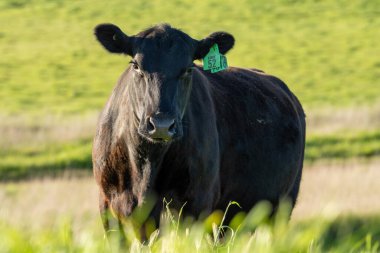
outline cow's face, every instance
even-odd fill
[[[202,40],[198,41],[193,39],[184,33],[167,25],[158,25],[133,36],[127,36],[116,26],[109,24],[96,26],[95,33],[98,39],[107,50],[114,53],[122,53],[130,55],[132,59],[128,68],[126,80],[128,87],[129,102],[133,109],[135,115],[139,122],[138,133],[152,142],[168,141],[180,138],[183,134],[182,119],[186,109],[191,91],[194,66],[193,61],[204,57],[212,46],[217,43],[221,53],[225,53],[235,44],[232,35],[222,32],[214,33]]]

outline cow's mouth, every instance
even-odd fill
[[[138,132],[141,137],[142,135],[142,137],[150,142],[154,143],[167,144],[177,140],[181,138],[182,136],[182,134],[177,134],[177,133],[171,136],[153,137],[146,131],[141,131],[139,130]]]
[[[172,140],[172,139],[158,138],[153,138],[152,140],[159,142],[168,142]]]
[[[152,116],[146,117],[144,121],[140,121],[140,124],[138,129],[138,133],[143,137],[151,142],[158,143],[167,143],[182,137],[182,125],[180,121],[175,117],[165,114],[161,113],[157,113]]]

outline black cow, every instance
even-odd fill
[[[211,73],[194,64],[194,60],[203,58],[214,44],[218,45],[220,53],[224,54],[234,46],[234,36],[224,32],[216,32],[201,40],[195,40],[183,32],[166,24],[157,25],[132,36],[127,36],[116,25],[102,24],[95,28],[95,34],[100,43],[110,52],[129,55],[133,58],[119,80],[100,117],[93,147],[93,162],[94,174],[100,190],[100,209],[103,214],[109,209],[120,220],[142,204],[147,192],[153,192],[160,198],[172,199],[171,207],[179,208],[186,202],[184,212],[197,218],[202,213],[208,213],[217,209],[225,209],[230,200],[238,201],[244,211],[249,211],[258,201],[267,200],[276,208],[281,197],[288,197],[294,205],[298,194],[304,157],[305,135],[305,116],[299,101],[282,81],[275,77],[256,70],[231,67],[218,73]],[[162,205],[160,200],[150,215],[158,223]],[[108,218],[104,218],[104,226],[108,229]]]

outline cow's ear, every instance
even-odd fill
[[[120,28],[112,24],[101,24],[96,26],[94,30],[95,35],[97,39],[109,52],[114,53],[122,53],[132,55],[133,41],[133,37],[129,37],[122,32]]]
[[[228,52],[234,45],[235,41],[234,37],[230,34],[225,32],[214,32],[207,37],[201,40],[196,42],[196,48],[194,56],[194,60],[196,59],[200,59],[204,58],[214,44],[218,44],[219,51],[222,55]]]

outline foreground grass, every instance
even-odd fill
[[[85,138],[68,142],[60,142],[45,144],[16,146],[12,148],[6,147],[0,148],[0,155],[3,157],[0,161],[0,177],[2,180],[15,179],[46,174],[54,174],[64,169],[70,168],[83,169],[92,168],[91,157],[92,138]],[[342,160],[352,158],[372,158],[380,156],[380,130],[371,130],[359,132],[344,132],[324,134],[312,134],[307,137],[305,159],[306,164],[320,160]]]
[[[248,245],[246,251],[256,249],[265,242],[266,248],[256,252],[361,252],[372,252],[376,251],[375,244],[379,241],[380,217],[380,205],[377,194],[380,188],[378,182],[379,175],[379,162],[367,166],[363,164],[321,165],[314,165],[305,169],[302,182],[300,195],[289,225],[284,228],[286,235],[281,235],[281,224],[274,229],[263,222],[259,240],[244,229],[239,229],[236,235],[235,243],[229,244],[231,252],[239,252],[239,248]],[[110,252],[104,238],[97,206],[97,188],[93,178],[89,173],[88,177],[77,178],[70,175],[53,179],[40,179],[15,182],[0,183],[0,252]],[[179,233],[175,234],[177,223],[169,223],[169,230],[162,230],[159,237],[153,240],[152,252],[166,252],[170,250],[178,252],[196,252],[196,244],[205,251],[217,251],[226,252],[227,241],[214,247],[213,240],[205,235],[205,231],[210,231],[210,224],[215,219],[210,219],[204,224],[197,224],[181,221]],[[148,251],[150,246],[134,243],[136,251]],[[250,224],[256,224],[264,215],[256,212]],[[265,234],[268,239],[264,241]],[[232,226],[236,230],[236,224]],[[186,235],[186,227],[189,231]]]
[[[285,217],[286,211],[277,216],[273,223],[268,222],[267,216],[269,209],[265,203],[261,203],[252,210],[245,218],[236,218],[229,227],[225,227],[225,236],[221,237],[221,228],[216,225],[219,220],[214,217],[219,215],[212,215],[204,222],[195,222],[179,221],[169,212],[165,213],[163,225],[151,235],[148,241],[142,244],[132,235],[129,236],[127,245],[120,248],[112,236],[108,245],[100,228],[95,229],[87,228],[80,231],[74,231],[69,221],[62,222],[51,228],[37,231],[24,230],[10,226],[3,222],[0,223],[0,251],[16,253],[23,252],[125,252],[126,248],[131,252],[264,252],[365,252],[378,252],[380,239],[380,217],[352,217],[322,218],[288,224]]]
[[[4,24],[0,33],[0,114],[70,114],[96,110],[102,106],[121,72],[126,66],[128,61],[125,57],[108,55],[94,39],[93,29],[96,24],[103,22],[113,22],[118,24],[129,34],[133,34],[155,23],[167,22],[186,31],[195,38],[200,39],[217,30],[227,30],[236,36],[236,46],[228,55],[230,65],[259,68],[279,76],[285,81],[307,107],[334,106],[342,106],[362,104],[370,105],[379,100],[380,88],[378,84],[380,61],[376,53],[380,50],[378,40],[380,36],[378,12],[379,1],[358,0],[348,1],[343,0],[313,1],[242,1],[238,4],[232,0],[220,2],[210,1],[193,1],[189,0],[178,2],[160,0],[152,2],[133,0],[129,1],[127,6],[123,0],[117,0],[110,2],[85,0],[81,1],[41,0],[5,0],[0,2],[0,23]]]

